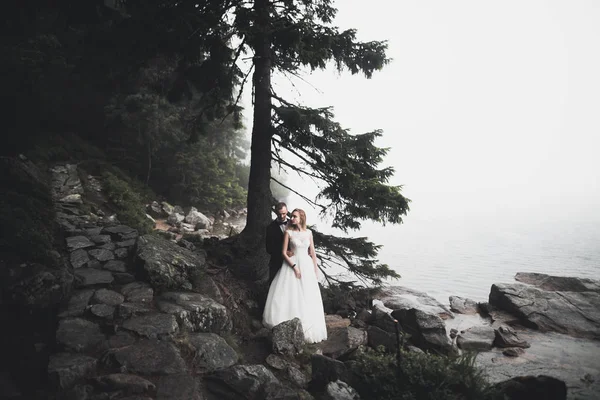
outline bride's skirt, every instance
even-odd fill
[[[298,317],[301,321],[306,343],[315,343],[327,339],[327,333],[322,300],[312,260],[307,254],[294,258],[302,274],[300,279],[296,278],[293,270],[285,262],[277,273],[270,287],[263,315],[263,324],[270,328],[282,322]]]

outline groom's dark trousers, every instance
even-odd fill
[[[269,286],[276,274],[281,267],[283,263],[282,249],[283,245],[284,234],[282,230],[282,226],[277,220],[275,220],[267,226],[266,233],[266,251],[270,254],[269,269]],[[286,228],[284,223],[283,228]]]

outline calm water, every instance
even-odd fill
[[[383,227],[375,224],[365,223],[362,230],[351,236],[367,236],[370,240],[383,246],[379,254],[380,261],[387,264],[403,277],[391,283],[405,286],[426,292],[444,304],[448,304],[448,296],[455,295],[470,298],[477,301],[487,301],[492,283],[513,283],[516,272],[534,272],[565,276],[571,276],[600,279],[600,223],[589,220],[581,221],[541,221],[521,219],[517,222],[501,221],[490,218],[422,218],[413,214],[403,225]],[[325,226],[321,225],[319,229],[329,231]]]

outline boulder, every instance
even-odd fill
[[[478,311],[478,306],[476,302],[470,299],[464,298],[457,296],[449,296],[450,307],[451,311],[461,314],[476,314]]]
[[[212,223],[208,217],[201,213],[195,208],[192,206],[189,212],[185,218],[185,222],[195,227],[195,229],[209,229]]]
[[[548,291],[579,292],[593,292],[600,293],[600,280],[595,280],[583,278],[572,277],[554,276],[537,273],[526,273],[520,272],[516,274],[515,279],[520,282],[532,285],[540,289]]]
[[[204,255],[199,253],[194,253],[156,235],[146,235],[139,238],[136,253],[136,266],[137,270],[142,277],[151,284],[153,288],[160,290],[192,290],[192,281],[198,275],[202,274],[206,264]]]
[[[67,318],[60,321],[56,334],[56,339],[58,343],[68,351],[79,352],[84,352],[95,349],[103,342],[105,338],[98,325],[85,319],[77,318]]]
[[[198,378],[187,373],[185,374],[180,374],[163,376],[158,380],[157,387],[156,400],[204,400],[200,390],[200,384]]]
[[[127,272],[127,266],[125,262],[124,261],[116,260],[110,260],[104,264],[102,268],[109,271],[114,272],[124,273]]]
[[[111,320],[114,316],[115,310],[115,306],[108,305],[104,304],[96,304],[90,307],[90,313],[95,316],[97,317],[106,319]]]
[[[135,239],[139,236],[137,230],[125,225],[117,225],[115,226],[105,227],[102,229],[102,233],[109,234],[114,241],[122,241],[126,240]]]
[[[190,334],[188,339],[190,344],[195,350],[193,363],[195,368],[203,372],[207,371],[210,372],[232,366],[238,362],[239,357],[235,350],[221,337],[213,333],[197,333]]]
[[[530,344],[525,340],[518,337],[517,332],[513,329],[505,325],[502,325],[495,330],[495,336],[494,345],[503,348],[512,347],[529,348]]]
[[[303,330],[301,322],[299,318],[295,318],[289,321],[285,321],[272,328],[272,348],[274,353],[293,356],[302,352],[305,343]]]
[[[409,340],[416,346],[424,350],[431,350],[446,355],[454,354],[455,350],[450,340],[447,335],[445,325],[443,321],[438,315],[429,313],[416,309],[401,309],[392,312],[392,317],[398,319],[403,331],[411,335]]]
[[[273,384],[279,384],[278,380],[264,365],[237,365],[227,369],[218,371],[205,376],[208,390],[220,398],[225,399],[237,400],[241,398],[249,400],[261,400],[266,398],[265,393],[266,388]]]
[[[112,250],[101,248],[97,248],[99,249],[93,249],[88,251],[88,254],[98,261],[103,262],[114,259],[114,254]]]
[[[59,314],[59,317],[63,318],[66,317],[75,317],[83,315],[93,294],[94,294],[94,289],[85,289],[74,292],[68,302],[65,308],[62,309]]]
[[[463,350],[486,351],[492,348],[495,338],[495,330],[491,326],[483,325],[481,326],[475,326],[461,332],[457,337],[457,346]]]
[[[79,236],[75,236],[67,237],[66,239],[67,249],[70,251],[87,248],[95,246],[94,242],[90,241],[86,236],[81,235]]]
[[[336,381],[334,382],[330,382],[326,387],[324,399],[331,400],[359,400],[361,399],[358,393],[350,386],[346,383],[342,381]]]
[[[96,373],[97,359],[85,355],[65,353],[59,353],[50,356],[48,367],[48,371],[49,381],[53,388],[58,389],[65,389],[70,387],[80,380],[92,376]]]
[[[103,284],[109,284],[113,282],[114,278],[111,272],[97,269],[93,268],[80,268],[75,271],[75,285],[78,287],[82,287],[93,286]]]
[[[135,316],[139,316],[145,314],[153,312],[154,311],[145,304],[141,303],[122,303],[116,307],[116,314],[118,318],[125,319]]]
[[[182,328],[193,332],[202,332],[225,333],[231,331],[232,327],[232,323],[227,308],[213,300],[207,297],[197,293],[181,292],[167,292],[158,297],[157,306],[162,312],[174,315]]]
[[[583,292],[562,292],[541,290],[524,284],[494,284],[491,289],[489,300],[490,304],[515,315],[522,319],[526,325],[533,327],[542,331],[553,331],[580,337],[595,339],[600,339],[600,293],[591,291]]]
[[[343,362],[318,354],[313,354],[311,358],[312,376],[312,383],[317,387],[323,387],[330,382],[334,382],[339,380],[346,381],[350,381],[350,373]]]
[[[350,319],[341,317],[342,316],[334,314],[332,315],[325,315],[325,319],[327,330],[328,332],[334,330],[334,329],[343,328],[350,326],[351,322]]]
[[[183,222],[185,218],[184,215],[174,212],[170,214],[167,219],[167,223],[173,226],[178,226]]]
[[[104,304],[112,306],[116,306],[124,302],[124,296],[114,291],[104,288],[102,288],[95,291],[94,295],[92,296],[91,301],[94,304]]]
[[[564,381],[551,377],[542,375],[536,376],[523,376],[517,377],[498,383],[492,387],[496,392],[496,399],[509,400],[541,399],[548,400],[566,400],[567,396],[567,387]]]
[[[124,329],[137,333],[139,335],[154,339],[166,338],[171,336],[178,332],[179,327],[175,318],[173,315],[160,313],[148,313],[141,315],[132,317],[124,321],[122,325]]]
[[[128,302],[137,303],[151,303],[153,299],[154,295],[154,291],[147,283],[136,281],[137,282],[132,282],[125,285],[121,288],[121,292],[125,297]]]
[[[149,340],[143,340],[132,345],[115,350],[114,357],[118,364],[125,370],[129,372],[145,375],[161,375],[178,374],[186,372],[186,365],[178,350],[173,343],[163,341]]]
[[[443,319],[454,318],[453,314],[447,307],[436,300],[432,297],[423,292],[399,286],[391,286],[383,288],[376,293],[373,298],[382,302],[384,306],[392,310],[401,310],[416,309],[428,314],[433,314],[438,316]]]
[[[376,348],[380,346],[384,346],[387,351],[391,352],[395,352],[398,346],[397,341],[395,334],[386,331],[376,326],[370,325],[367,329],[367,337],[368,343],[372,348]]]
[[[74,269],[83,267],[90,260],[87,251],[84,249],[78,249],[76,250],[71,252],[69,256],[71,264]]]
[[[338,358],[350,353],[357,349],[359,346],[368,344],[368,339],[367,332],[363,330],[348,326],[349,327],[333,329],[329,332],[327,340],[323,343],[321,348],[324,355],[334,358]]]
[[[149,390],[154,391],[156,388],[153,383],[143,378],[136,375],[117,373],[99,376],[94,380],[97,386],[102,390],[108,392],[121,391],[127,394],[142,393],[149,391]]]

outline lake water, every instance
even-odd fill
[[[350,232],[351,236],[366,236],[372,241],[383,246],[379,254],[380,261],[387,264],[401,275],[401,279],[389,283],[404,286],[426,292],[444,304],[448,304],[448,296],[455,295],[471,298],[476,301],[487,301],[492,283],[512,283],[517,272],[534,272],[555,275],[600,279],[600,221],[585,218],[560,220],[548,217],[544,220],[537,217],[512,219],[488,217],[460,216],[450,217],[426,217],[416,212],[407,217],[403,225],[385,226],[366,222],[360,232]],[[324,222],[317,222],[317,228],[328,233],[337,233],[328,228]],[[318,217],[314,214],[308,216],[314,221]]]

